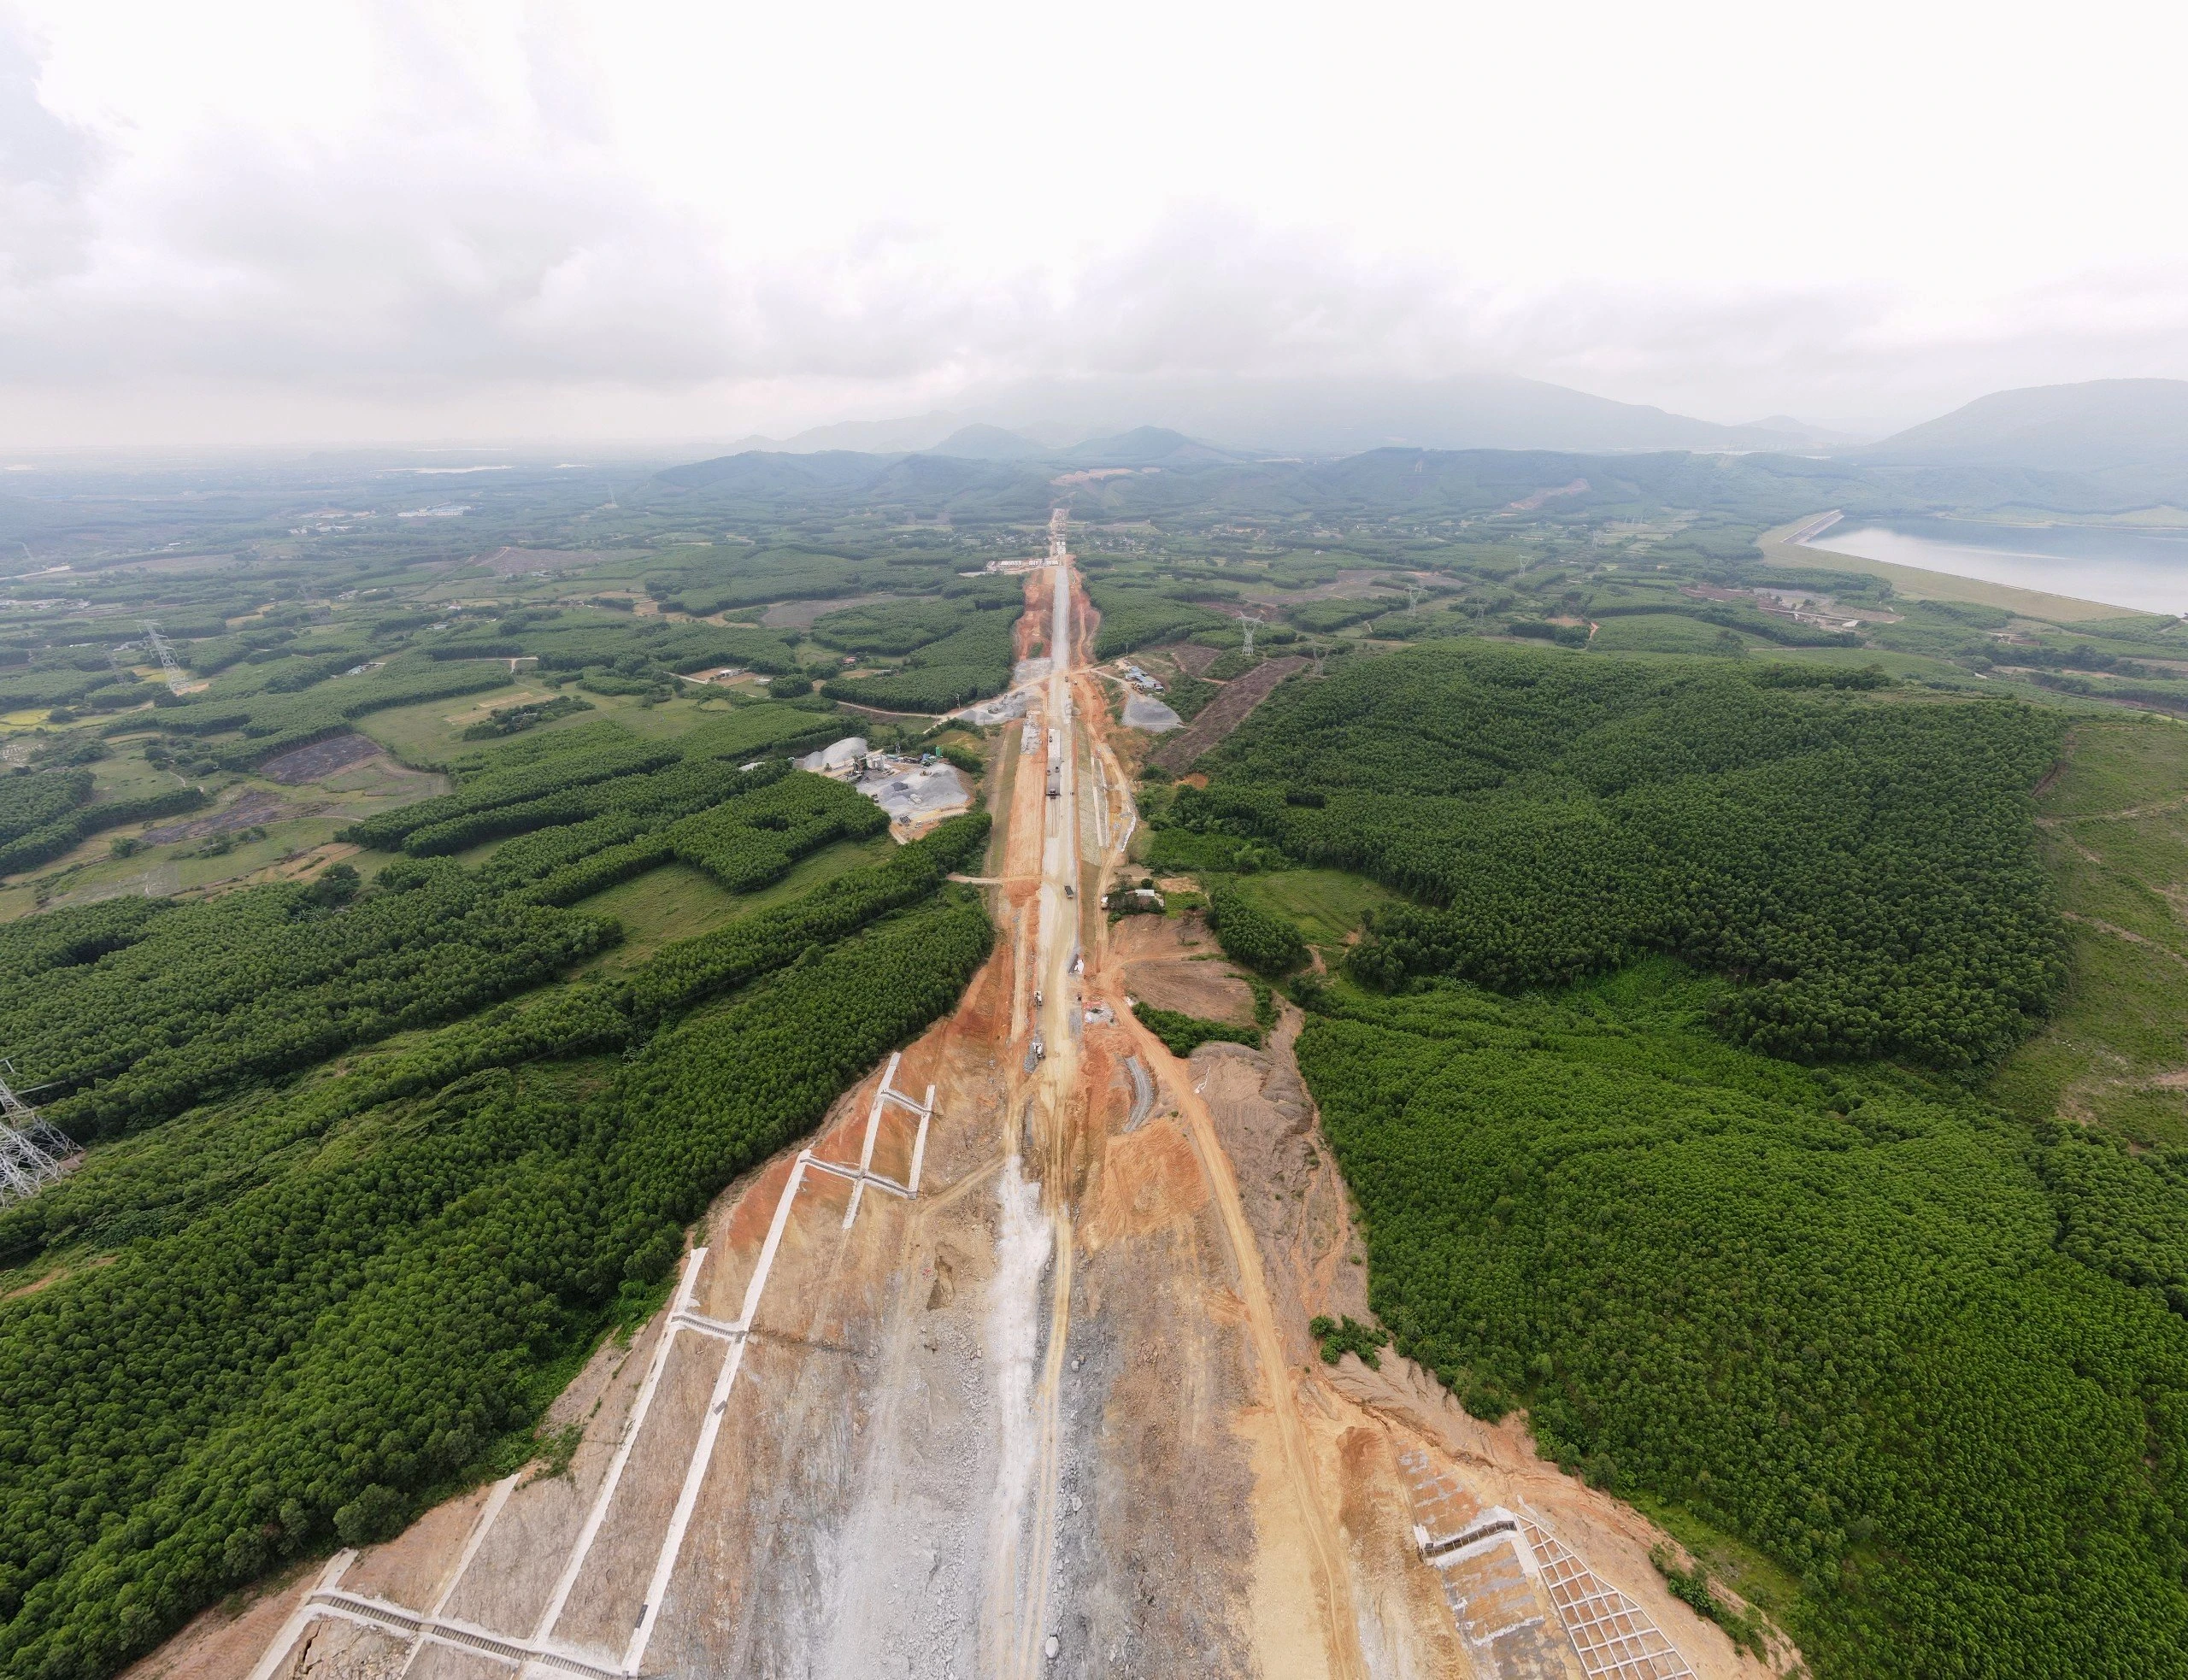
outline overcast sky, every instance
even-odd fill
[[[1516,373],[1725,421],[1784,411],[1820,422],[1901,423],[2003,386],[2120,375],[2188,376],[2182,9],[2150,4],[488,4],[0,0],[0,445],[497,438],[690,439],[962,407],[1014,382],[1147,375]]]

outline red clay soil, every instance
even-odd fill
[[[1140,916],[1122,919],[1110,931],[1110,951],[1126,990],[1131,996],[1156,1007],[1211,1019],[1243,1023],[1252,1020],[1255,997],[1247,984],[1218,957],[1213,940],[1196,919]]]
[[[1024,591],[1026,610],[1014,629],[1014,661],[1020,661],[1032,656],[1034,649],[1044,642],[1050,596],[1049,580],[1051,574],[1044,570],[1025,573]]]
[[[1201,755],[1224,740],[1281,683],[1309,663],[1297,655],[1269,659],[1224,686],[1223,690],[1205,706],[1191,724],[1150,755],[1150,762],[1178,775],[1185,772]]]

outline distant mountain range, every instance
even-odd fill
[[[1177,432],[1151,426],[1079,446],[1077,460],[996,461],[924,452],[885,455],[839,450],[799,454],[750,451],[667,469],[652,481],[668,497],[689,507],[756,512],[825,506],[903,509],[970,523],[1037,520],[1063,498],[1081,519],[1137,519],[1186,511],[1262,514],[1312,510],[1332,515],[1407,506],[1449,513],[1493,512],[1522,506],[1547,489],[1559,493],[1558,509],[1585,518],[1592,508],[1709,508],[1774,523],[1821,507],[1865,508],[1862,475],[1827,461],[1768,455],[1717,456],[1675,450],[1605,456],[1559,452],[1380,449],[1334,460],[1250,459],[1209,448]]]
[[[751,435],[732,449],[800,455],[840,449],[870,453],[934,453],[963,458],[1087,460],[1086,449],[1158,425],[1220,452],[1244,456],[1343,456],[1382,447],[1544,449],[1606,453],[1653,449],[1820,452],[1854,441],[1783,416],[1747,426],[1723,426],[1536,381],[1499,376],[1416,382],[1356,379],[1233,381],[1139,380],[1027,386],[995,394],[970,411],[829,425],[781,438]]]
[[[2188,503],[2188,382],[2159,379],[2109,380],[1997,392],[1875,443],[1862,444],[1780,415],[1746,426],[1725,426],[1525,379],[1468,379],[1407,385],[1334,382],[1138,388],[1141,411],[1184,417],[1179,424],[1076,430],[1058,415],[1099,415],[1125,399],[1115,387],[1051,389],[1046,420],[1013,426],[953,414],[828,426],[781,440],[748,438],[734,454],[664,473],[668,484],[788,494],[826,485],[873,497],[982,495],[1113,468],[1180,473],[1434,454],[1543,451],[1615,461],[1625,456],[1750,457],[1786,482],[1826,478],[1872,511],[2028,508],[2090,514]],[[1026,413],[1039,394],[1022,391],[996,404],[1006,416]]]
[[[1110,437],[1089,439],[1056,457],[1063,462],[1092,467],[1162,467],[1182,468],[1248,461],[1251,456],[1204,443],[1168,428],[1146,426]]]
[[[2156,468],[2177,473],[2188,461],[2188,381],[2139,378],[2019,389],[1992,393],[1938,419],[1911,427],[1857,453],[1865,460],[1897,465],[2012,467],[2048,472],[2099,473]]]
[[[1842,457],[1914,494],[1940,500],[1943,489],[1979,474],[1991,484],[1990,505],[2064,511],[2127,511],[2162,506],[2188,507],[2188,381],[2144,379],[2104,380],[2000,391]]]
[[[1503,376],[1473,376],[1419,381],[1355,379],[1155,381],[1101,391],[1100,412],[1156,422],[1225,449],[1260,455],[1344,456],[1379,448],[1546,449],[1605,454],[1664,449],[1812,452],[1831,446],[1832,438],[1795,422],[1722,425],[1535,380]],[[1097,393],[1064,391],[1055,399],[1091,402]]]

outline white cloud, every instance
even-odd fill
[[[940,402],[1038,379],[1515,372],[1725,419],[1773,411],[1910,418],[1998,385],[2123,373],[2188,374],[2188,232],[2161,211],[2180,161],[2167,76],[2180,25],[2103,4],[2039,30],[1999,14],[1856,5],[1820,24],[1743,7],[1506,9],[1120,4],[1096,15],[1020,7],[209,3],[192,8],[42,0],[0,26],[0,361],[6,442],[247,441],[371,436],[696,436]]]

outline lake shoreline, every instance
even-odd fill
[[[2094,606],[2112,614],[2188,614],[2188,537],[2082,526],[2003,526],[1982,521],[1912,518],[1851,520],[1820,516],[1799,523],[1779,540],[1779,546],[1834,561],[1862,562],[1873,568],[1969,579],[1999,589]]]

